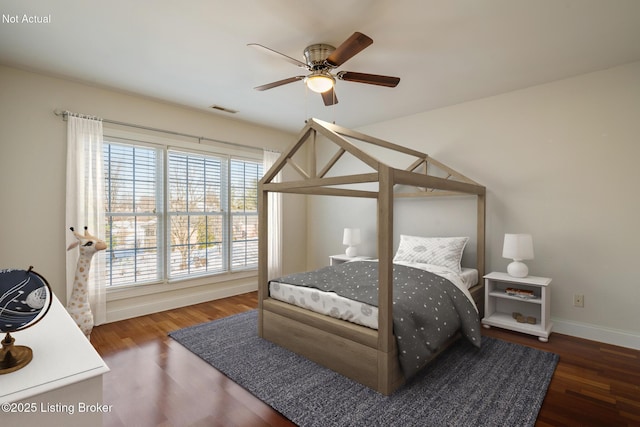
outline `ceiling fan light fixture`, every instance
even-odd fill
[[[308,88],[313,91],[317,93],[323,93],[333,88],[335,84],[335,78],[329,73],[325,71],[315,71],[307,77],[306,76],[305,82]]]

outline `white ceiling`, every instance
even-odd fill
[[[195,108],[206,109],[213,104],[239,111],[234,115],[218,112],[211,113],[294,131],[302,127],[305,118],[313,116],[352,128],[640,60],[640,0],[194,0],[186,1],[164,0],[55,0],[0,0],[0,11],[3,16],[51,16],[51,24],[0,23],[0,63],[66,77]],[[307,91],[301,81],[262,92],[252,90],[255,86],[301,74],[302,70],[281,59],[245,46],[249,43],[259,43],[302,61],[302,51],[309,44],[326,43],[337,46],[356,30],[372,37],[375,43],[337,69],[402,77],[399,85],[394,89],[342,81],[337,82],[338,105],[325,108],[319,95]]]

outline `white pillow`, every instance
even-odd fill
[[[432,264],[445,267],[457,273],[461,273],[461,260],[464,249],[469,239],[468,237],[419,237],[415,236],[401,235],[400,243],[398,249],[394,258],[394,262],[402,261]]]

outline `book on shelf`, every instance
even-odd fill
[[[537,298],[532,290],[528,290],[515,288],[508,288],[504,290],[508,295],[512,296],[516,296],[522,298],[528,299]]]

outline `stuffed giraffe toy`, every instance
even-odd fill
[[[89,301],[89,290],[88,285],[89,273],[92,259],[95,253],[100,251],[106,249],[107,245],[103,240],[89,234],[86,226],[84,235],[76,232],[73,227],[70,228],[77,240],[68,246],[67,251],[79,246],[79,255],[73,285],[72,293],[67,306],[67,310],[76,323],[89,340],[94,325],[93,316]]]

